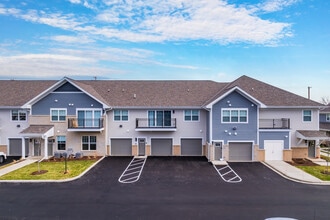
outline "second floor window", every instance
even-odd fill
[[[306,122],[311,122],[312,120],[312,111],[310,110],[303,110],[303,121]]]
[[[22,110],[12,110],[11,113],[11,117],[12,121],[26,121],[27,119],[27,112]]]
[[[114,110],[114,121],[128,121],[128,110]]]
[[[199,110],[185,110],[184,113],[184,120],[187,121],[199,121]]]
[[[51,121],[66,121],[66,109],[51,109]]]
[[[148,123],[149,127],[170,127],[171,125],[171,111],[167,110],[152,110],[148,111]]]
[[[81,127],[99,127],[101,124],[102,111],[101,110],[89,109],[79,109],[78,111],[77,109],[78,122],[78,126]]]
[[[329,122],[330,122],[330,113],[326,114],[326,121]]]
[[[248,121],[248,110],[246,109],[222,109],[222,123],[247,123]]]

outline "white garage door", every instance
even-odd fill
[[[265,140],[264,142],[265,156],[265,160],[283,160],[283,156],[284,142],[283,140]]]
[[[186,156],[202,156],[202,139],[181,139],[181,155]]]
[[[233,143],[229,143],[229,160],[232,161],[252,161],[252,143],[248,142],[235,142]]]
[[[172,154],[172,139],[151,139],[151,155],[156,156],[171,156]]]
[[[111,155],[114,156],[131,156],[132,154],[132,139],[111,139],[111,146],[110,144],[111,150]]]

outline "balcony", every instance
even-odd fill
[[[259,122],[259,129],[290,129],[290,119],[288,118],[282,118],[280,119],[260,119]]]
[[[97,119],[84,119],[72,118],[68,118],[68,131],[100,131],[104,130],[103,118]]]
[[[141,118],[137,118],[136,121],[136,126],[135,130],[138,131],[176,131],[176,118],[166,119],[166,118],[162,120],[155,119]]]

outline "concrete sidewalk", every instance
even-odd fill
[[[23,159],[23,160],[11,165],[9,165],[9,166],[2,169],[0,169],[0,176],[4,175],[8,173],[21,168],[28,165],[33,163],[39,160],[35,159]]]
[[[330,185],[330,181],[323,181],[305,172],[300,169],[293,166],[283,161],[266,161],[262,163],[264,164],[271,169],[278,173],[282,176],[286,178],[296,182],[308,184],[325,185]]]

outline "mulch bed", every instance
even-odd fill
[[[48,170],[39,170],[41,171],[36,171],[31,173],[31,175],[40,175],[48,172]]]
[[[293,161],[291,162],[287,162],[290,164],[294,166],[318,166],[320,165],[316,164],[309,160],[302,158],[295,158],[291,160]]]
[[[103,157],[100,156],[84,156],[80,158],[69,157],[68,156],[67,161],[85,160],[98,160]],[[65,161],[65,157],[57,158],[52,157],[48,159],[43,161],[44,162],[61,162]]]

